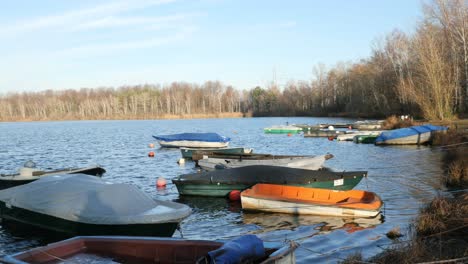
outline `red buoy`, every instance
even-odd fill
[[[290,137],[291,135],[291,133],[288,133],[287,136]]]
[[[148,157],[154,157],[155,155],[156,154],[152,151],[148,153]]]
[[[159,189],[161,187],[165,187],[167,183],[165,179],[163,177],[159,177],[156,182],[156,185]]]
[[[241,197],[241,192],[238,190],[232,190],[229,194],[229,200],[234,201],[240,201]]]
[[[333,141],[335,137],[333,136],[329,136],[328,139],[329,141]]]
[[[150,143],[149,146],[150,148],[154,148],[154,144],[152,143]]]

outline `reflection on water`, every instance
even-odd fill
[[[319,262],[334,263],[352,252],[359,251],[367,258],[382,251],[382,246],[393,243],[384,234],[396,227],[400,227],[403,233],[425,203],[444,190],[440,183],[441,168],[439,151],[426,146],[398,146],[378,147],[373,145],[331,141],[324,138],[305,138],[300,135],[263,134],[263,127],[288,123],[343,123],[355,121],[350,119],[310,118],[247,118],[240,119],[159,120],[113,121],[33,122],[29,123],[0,123],[0,174],[13,173],[28,160],[33,160],[40,168],[80,167],[99,164],[108,171],[102,176],[105,181],[134,184],[151,196],[159,199],[179,201],[192,207],[193,213],[181,223],[181,232],[176,232],[173,236],[194,239],[228,239],[242,234],[255,233],[267,241],[295,240],[301,244],[296,254],[298,263],[310,263]],[[239,203],[234,203],[222,198],[179,197],[177,190],[170,180],[181,174],[192,173],[196,171],[191,161],[179,166],[180,151],[176,149],[149,148],[147,144],[155,142],[151,135],[179,133],[184,132],[216,132],[232,138],[231,146],[251,147],[258,153],[309,155],[333,154],[334,158],[326,161],[326,166],[338,170],[368,170],[368,175],[355,188],[376,192],[384,202],[385,221],[378,219],[368,222],[363,219],[348,219],[310,216],[294,216],[278,214],[258,214],[242,212]],[[8,254],[47,243],[50,236],[20,234],[13,234],[8,228],[0,226],[0,255]],[[157,177],[164,177],[167,181],[166,188],[156,188]],[[155,151],[155,158],[148,158],[148,151]]]

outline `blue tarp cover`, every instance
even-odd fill
[[[194,141],[215,142],[227,142],[231,139],[220,135],[216,133],[182,133],[180,134],[163,135],[153,136],[153,137],[158,140],[167,141],[165,142],[176,141]]]
[[[257,260],[265,256],[265,250],[263,245],[263,241],[254,235],[244,235],[226,243],[218,249],[209,252],[208,254],[210,258],[210,263],[222,264],[233,263],[244,263],[248,261]]]
[[[397,129],[389,131],[385,131],[383,132],[377,137],[376,142],[382,142],[388,140],[416,135],[429,132],[436,131],[440,131],[447,130],[447,127],[441,126],[427,125],[423,125],[421,126],[414,126],[406,128]]]

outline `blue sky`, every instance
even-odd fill
[[[208,80],[219,80],[240,89],[249,89],[257,85],[264,86],[271,82],[275,71],[277,82],[281,85],[290,80],[311,80],[313,67],[319,63],[331,66],[340,61],[354,61],[368,56],[374,41],[396,28],[410,32],[421,18],[421,1],[417,0],[249,0],[128,0],[108,1],[19,0],[2,2],[0,13],[0,94],[12,91],[36,91],[48,89],[71,89],[144,84],[165,84],[175,81],[202,83]]]

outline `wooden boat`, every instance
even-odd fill
[[[232,190],[244,190],[258,183],[262,183],[283,184],[297,186],[343,190],[349,190],[353,188],[360,182],[363,177],[367,176],[367,171],[336,172],[329,169],[324,168],[320,170],[308,170],[283,167],[255,165],[229,169],[219,170],[181,175],[171,180],[176,186],[180,195],[226,197]]]
[[[236,155],[251,154],[254,150],[251,148],[238,147],[224,148],[191,148],[181,147],[180,150],[183,158],[189,159],[193,159],[193,155],[200,155],[200,154],[197,153],[203,153],[202,155],[211,154],[238,154]]]
[[[354,137],[353,140],[354,143],[369,144],[374,144],[378,135],[358,135]]]
[[[32,182],[40,178],[49,176],[67,174],[84,174],[96,176],[100,177],[107,171],[99,166],[94,166],[82,168],[69,168],[56,170],[46,171],[35,168],[35,164],[30,167],[23,167],[19,169],[19,173],[13,174],[0,174],[0,189],[4,189]]]
[[[443,132],[447,130],[447,127],[442,126],[426,125],[420,126],[414,126],[406,128],[397,129],[383,132],[376,138],[375,143],[377,145],[395,145],[414,144],[422,144],[427,143],[432,140],[434,134],[439,132]]]
[[[72,174],[68,175],[56,175],[42,178],[34,182],[0,191],[0,217],[3,223],[13,223],[17,222],[67,235],[105,235],[158,236],[172,236],[179,223],[191,213],[191,209],[185,205],[168,201],[157,200],[150,197],[133,185],[125,184],[113,184],[104,181],[99,178],[86,175]]]
[[[280,126],[275,126],[264,128],[264,133],[271,134],[289,134],[287,133],[296,134],[302,132],[302,128],[290,125],[278,125]]]
[[[1,260],[4,263],[14,264],[37,263],[54,263],[57,261],[63,261],[66,263],[180,263],[205,263],[204,260],[210,258],[220,249],[225,246],[225,253],[237,254],[236,247],[229,247],[229,242],[201,240],[191,240],[172,238],[144,237],[130,237],[120,236],[116,237],[108,236],[79,236],[76,237],[3,257]],[[285,244],[263,242],[263,246],[260,245],[262,256],[253,262],[248,259],[243,259],[242,256],[235,256],[245,262],[267,264],[295,263],[295,249],[299,246],[293,242]]]
[[[337,136],[345,133],[344,131],[332,130],[311,130],[304,133],[304,137],[337,137]]]
[[[378,215],[383,204],[379,196],[372,192],[356,190],[345,191],[341,191],[313,188],[307,188],[294,186],[267,184],[257,184],[251,188],[246,190],[241,193],[241,198],[242,208],[246,210],[251,210],[271,212],[297,214],[323,215],[336,216],[370,217],[374,217]]]
[[[227,147],[231,139],[220,135],[216,133],[183,133],[179,134],[163,135],[153,136],[158,142],[162,147],[174,147],[179,148],[179,147],[202,148],[220,148]]]
[[[285,167],[306,169],[313,170],[317,170],[321,168],[326,160],[334,156],[330,154],[325,155],[315,156],[276,156],[266,157],[258,159],[233,158],[216,158],[208,157],[198,160],[198,166],[206,170],[222,169],[227,168],[235,168],[239,167],[256,165],[279,166]]]

